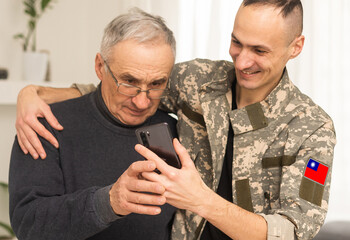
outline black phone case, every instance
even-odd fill
[[[170,131],[168,124],[166,122],[147,126],[136,129],[135,132],[139,143],[143,145],[152,151],[165,161],[167,164],[177,168],[181,168],[181,163],[176,153],[172,142],[173,138]]]

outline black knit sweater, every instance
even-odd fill
[[[132,162],[144,159],[133,149],[136,143],[135,128],[121,125],[110,120],[97,103],[100,96],[98,91],[79,98],[51,105],[53,113],[64,127],[64,131],[57,131],[52,129],[45,120],[40,120],[53,133],[60,143],[60,148],[56,149],[48,142],[42,139],[41,140],[47,154],[46,160],[34,160],[28,155],[24,155],[20,148],[16,137],[13,147],[11,158],[9,178],[11,224],[19,239],[51,240],[56,239],[97,239],[105,240],[112,239],[168,239],[175,209],[167,204],[162,207],[162,214],[155,216],[132,214],[121,218],[116,216],[110,206],[108,192],[110,187],[129,166]],[[155,115],[149,118],[143,125],[147,125],[162,122],[167,122],[176,137],[175,127],[176,121],[165,113],[158,110]]]

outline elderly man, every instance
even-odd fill
[[[322,225],[327,212],[335,138],[335,133],[332,121],[328,115],[308,97],[301,93],[289,78],[286,66],[287,62],[300,54],[304,45],[303,26],[303,10],[300,0],[244,0],[237,13],[231,38],[230,54],[234,62],[204,60],[200,59],[175,65],[169,81],[170,93],[167,99],[162,100],[162,106],[178,115],[178,131],[183,148],[176,140],[174,144],[182,162],[182,169],[176,169],[167,165],[153,153],[138,144],[136,148],[144,157],[155,162],[162,174],[142,173],[143,177],[151,181],[161,183],[166,189],[163,195],[169,203],[183,210],[179,210],[175,217],[172,238],[179,239],[312,239]],[[32,121],[27,127],[19,117],[19,128],[38,129],[37,121]],[[33,140],[28,146],[40,151],[40,147]],[[30,98],[42,103],[34,94]],[[30,129],[26,134],[29,138],[32,133]],[[41,109],[33,111],[42,115]],[[29,142],[24,136],[25,145]],[[19,112],[28,112],[20,108]]]
[[[140,161],[142,157],[133,149],[137,141],[134,130],[138,127],[166,121],[175,135],[175,120],[167,114],[157,109],[167,83],[175,59],[175,40],[171,31],[167,28],[162,19],[136,9],[134,11],[116,18],[106,27],[101,45],[101,52],[95,56],[95,71],[101,82],[96,91],[80,98],[52,105],[51,109],[65,127],[65,131],[49,130],[60,141],[60,148],[56,149],[50,144],[41,139],[48,158],[44,161],[36,161],[22,152],[17,139],[14,143],[11,158],[9,179],[10,193],[10,214],[12,227],[19,239],[51,240],[76,239],[169,239],[171,226],[175,208],[165,203],[164,188],[161,184],[150,182],[140,178],[139,173],[156,170],[154,162]],[[49,128],[49,124],[43,120],[44,125]]]

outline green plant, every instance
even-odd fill
[[[10,225],[6,223],[0,221],[0,227],[4,229],[7,233],[9,235],[4,236],[0,236],[0,240],[3,239],[9,239],[15,237],[15,235]],[[8,184],[1,182],[0,183],[0,187],[3,191],[7,193],[8,191]]]
[[[23,3],[25,7],[24,9],[25,15],[26,13],[29,17],[28,22],[28,29],[26,33],[20,33],[15,35],[14,37],[15,39],[19,39],[23,41],[23,50],[25,51],[29,50],[29,46],[31,43],[31,51],[36,51],[36,30],[38,21],[46,10],[47,9],[51,7],[53,0],[24,0]]]

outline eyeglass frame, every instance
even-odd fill
[[[129,84],[123,83],[119,83],[117,79],[114,75],[106,61],[102,56],[102,58],[106,66],[114,81],[117,86],[117,92],[129,97],[135,97],[142,92],[146,92],[146,96],[150,99],[156,100],[157,99],[161,99],[166,91],[167,89],[168,88],[160,89],[156,89],[158,88],[153,89],[149,89],[145,90],[141,89],[140,87]],[[131,95],[123,93],[119,91],[119,88],[121,85],[124,86],[131,88],[133,88],[137,89],[137,94],[135,95]],[[162,91],[162,94],[158,97],[160,98],[151,98],[149,95],[149,94],[151,90],[154,91]]]

